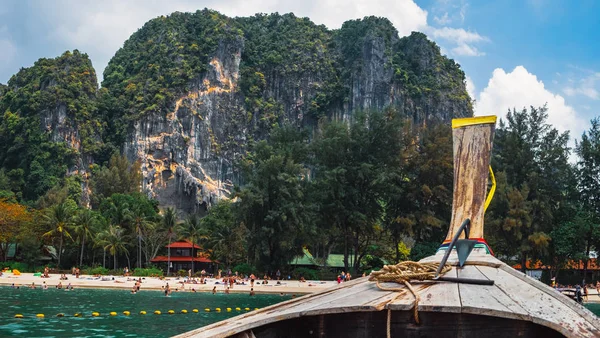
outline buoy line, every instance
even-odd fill
[[[73,317],[71,318],[92,317],[114,317],[119,316],[120,313],[125,316],[131,316],[133,312],[125,310],[121,312],[113,311],[108,311],[103,313],[95,311],[89,313],[78,312],[71,315],[63,313],[57,313],[54,317],[61,318],[65,318]],[[165,312],[170,315],[181,314],[196,313],[200,312],[196,307],[190,311],[186,309],[182,309],[178,311],[170,309]],[[31,315],[26,315],[18,313],[12,317],[16,319],[22,319],[33,318],[44,319],[46,316],[42,313]],[[226,312],[238,312],[251,311],[252,309],[248,307],[243,308],[237,307],[235,308],[225,307]],[[225,312],[219,307],[213,309],[205,307],[204,312],[216,312],[218,313]],[[152,311],[150,312],[156,315],[160,315],[164,313],[159,310]],[[149,313],[144,309],[138,312],[139,315],[145,315]],[[254,308],[254,310],[259,310],[259,308]]]

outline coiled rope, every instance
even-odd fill
[[[412,261],[407,261],[392,265],[385,265],[381,270],[370,272],[369,281],[375,281],[378,288],[385,291],[401,291],[405,289],[401,287],[386,287],[379,284],[382,282],[394,282],[405,285],[413,295],[415,299],[414,304],[414,314],[415,322],[419,325],[418,306],[420,298],[410,283],[411,280],[423,281],[426,280],[433,280],[440,263],[420,263]],[[387,320],[387,337],[391,338],[391,311],[388,307]],[[452,267],[446,263],[439,274],[442,275],[449,271]],[[403,295],[404,294],[400,294],[390,302]]]

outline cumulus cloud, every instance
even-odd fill
[[[479,98],[475,106],[475,115],[497,115],[504,119],[508,110],[514,108],[518,109],[540,106],[547,104],[548,110],[548,122],[560,131],[571,131],[571,137],[578,137],[588,124],[579,117],[575,109],[567,104],[562,96],[546,89],[544,83],[522,66],[517,66],[511,73],[499,68],[495,69],[485,89],[479,94]]]
[[[451,50],[453,55],[462,56],[478,56],[485,55],[485,53],[479,51],[473,44],[483,42],[488,42],[489,39],[475,32],[468,31],[461,28],[442,27],[444,28],[432,28],[431,31],[433,38],[445,41],[455,46]]]
[[[476,88],[471,78],[467,75],[466,78],[466,89],[470,97],[474,100],[476,97]]]

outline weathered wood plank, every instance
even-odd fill
[[[535,279],[531,278],[507,265],[503,263],[500,269],[525,283],[535,287],[538,291],[543,292],[557,299],[564,304],[568,304],[570,308],[581,316],[586,318],[588,322],[592,323],[594,327],[600,328],[600,319],[589,310],[583,306],[574,302],[569,298],[553,289],[547,285]]]
[[[484,265],[488,266],[499,267],[505,264],[493,256],[489,254],[485,253],[485,249],[481,248],[475,248],[471,253],[467,259],[465,265]],[[441,262],[441,261],[445,252],[441,251],[435,255],[430,256],[422,259],[418,262],[422,263],[426,263]],[[447,263],[454,266],[458,266],[458,257],[455,249],[450,254],[448,258]]]
[[[549,294],[544,292],[540,292],[539,288],[529,283],[526,283],[503,270],[482,266],[477,268],[487,277],[495,281],[495,285],[505,293],[509,297],[528,311],[534,323],[550,327],[566,335],[576,332],[582,337],[593,337],[600,333],[583,317],[573,310],[570,305],[577,305],[574,301],[555,296],[562,296],[559,292],[552,290],[555,294]]]
[[[483,238],[484,218],[484,207],[486,196],[490,158],[495,125],[495,117],[479,122],[483,124],[468,125],[459,127],[454,124],[467,119],[453,119],[453,142],[454,164],[453,204],[451,221],[446,240],[451,240],[464,220],[469,218],[471,222],[470,231],[470,238]]]
[[[461,303],[459,291],[457,283],[441,282],[437,282],[425,289],[419,294],[420,298],[418,310],[423,311],[441,312],[460,313],[461,311]],[[444,275],[450,277],[457,277],[456,267],[453,267],[451,271]]]
[[[375,282],[368,282],[365,289],[359,293],[349,294],[347,297],[320,304],[310,309],[303,312],[302,315],[311,315],[329,313],[341,313],[359,311],[377,311],[383,309],[387,303],[398,296],[400,296],[398,292],[380,290],[377,286]],[[400,286],[396,283],[382,283],[383,286],[387,287],[396,288]]]
[[[459,285],[459,291],[463,313],[469,313],[473,314],[495,316],[514,319],[529,320],[529,313],[496,286],[467,284],[463,283]],[[489,279],[480,272],[476,266],[467,266],[457,270],[458,277],[477,279]]]

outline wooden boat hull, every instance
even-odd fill
[[[588,310],[550,287],[517,271],[490,255],[484,254],[482,249],[472,253],[463,269],[457,267],[457,258],[454,252],[450,255],[449,263],[455,265],[445,276],[492,279],[495,283],[491,286],[428,281],[412,283],[420,297],[417,309],[421,324],[416,324],[414,318],[414,297],[407,289],[397,292],[381,290],[366,278],[360,278],[320,292],[288,301],[226,320],[175,337],[301,337],[385,337],[388,310],[392,310],[390,326],[392,336],[407,337],[420,337],[431,336],[435,332],[436,337],[552,337],[600,337],[600,320]],[[426,259],[421,262],[440,261],[443,251]],[[384,283],[388,286],[402,287],[394,283]]]

